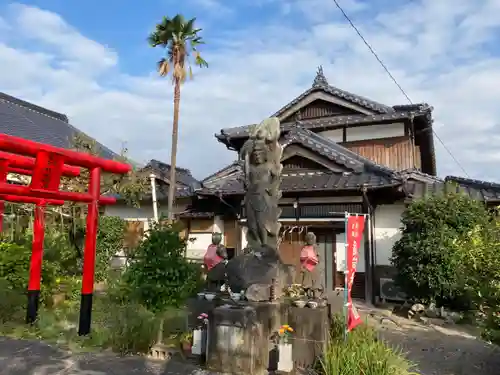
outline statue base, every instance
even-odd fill
[[[270,301],[273,297],[278,300],[282,297],[284,288],[294,282],[295,278],[295,266],[284,264],[275,250],[269,247],[264,247],[256,250],[254,249],[245,254],[238,255],[229,261],[226,266],[227,281],[232,291],[237,292],[244,290],[246,299],[253,302],[259,302]],[[272,287],[274,284],[274,296],[272,296]]]

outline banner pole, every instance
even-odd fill
[[[345,234],[344,249],[345,255],[344,253],[345,258],[344,277],[344,341],[347,341],[348,319],[348,262],[348,235],[347,230],[348,232],[348,220],[349,214],[346,210],[345,215]]]

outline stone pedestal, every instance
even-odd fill
[[[288,324],[293,327],[295,331],[290,340],[293,346],[293,359],[296,368],[304,368],[314,363],[315,359],[322,355],[325,351],[329,335],[329,314],[328,307],[319,307],[314,309],[306,308],[290,307],[289,312],[289,320]]]
[[[223,373],[254,375],[268,374],[270,352],[274,347],[270,339],[273,334],[278,330],[280,325],[285,323],[282,318],[286,315],[286,305],[278,303],[249,303],[244,305],[237,306],[225,305],[215,308],[209,319],[209,332],[207,365],[211,370]]]
[[[328,338],[329,316],[327,307],[319,307],[315,309],[294,307],[288,302],[254,302],[242,301],[238,304],[230,303],[226,300],[217,297],[214,301],[195,299],[189,301],[188,306],[190,313],[190,324],[193,328],[197,323],[196,317],[203,312],[209,314],[207,366],[214,371],[224,373],[252,375],[267,374],[267,370],[276,370],[278,359],[277,346],[273,343],[272,338],[283,324],[289,324],[295,331],[289,339],[292,346],[293,360],[295,368],[303,368],[313,365],[317,357],[322,354]]]

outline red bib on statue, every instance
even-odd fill
[[[319,263],[317,255],[313,245],[307,245],[302,248],[300,256],[300,260],[303,267],[310,272],[314,270],[315,266]]]
[[[204,257],[204,263],[208,271],[209,270],[210,270],[218,264],[224,259],[218,255],[217,252],[217,245],[211,244],[208,248]]]

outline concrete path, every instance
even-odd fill
[[[151,361],[141,357],[128,357],[122,358],[106,354],[72,354],[37,341],[29,341],[0,338],[0,375],[137,375],[211,375],[206,371],[200,370],[191,365],[173,361],[165,362]]]
[[[478,338],[477,328],[460,325],[449,324],[440,319],[428,319],[426,324],[393,315],[382,309],[371,309],[369,314],[367,309],[360,308],[368,316],[370,324],[376,327],[387,342],[402,349],[410,360],[417,364],[418,368],[417,373],[423,375],[500,375],[500,349],[493,345],[489,344]],[[391,319],[386,319],[389,315]]]

